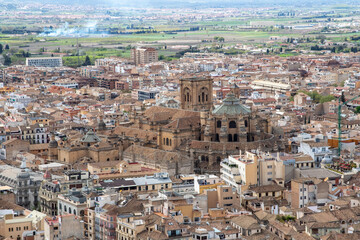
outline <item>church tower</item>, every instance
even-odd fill
[[[210,78],[198,77],[188,78],[180,79],[180,86],[181,104],[181,108],[186,110],[201,111],[210,111],[213,105],[213,90],[212,86],[214,81]]]
[[[50,141],[48,145],[48,160],[51,161],[57,161],[58,159],[58,143],[55,139],[55,136],[52,132],[50,136]]]

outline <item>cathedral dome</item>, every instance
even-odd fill
[[[81,142],[86,143],[96,143],[101,141],[101,139],[91,130],[89,130],[86,134],[81,140]]]
[[[251,110],[247,107],[241,104],[240,105],[240,100],[238,98],[237,99],[233,93],[229,93],[223,101],[223,104],[214,109],[212,112],[213,115],[224,115],[222,114],[229,115],[246,115],[251,113]]]

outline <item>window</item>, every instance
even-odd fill
[[[229,189],[223,189],[223,192],[229,192]]]
[[[230,121],[229,124],[229,128],[236,128],[236,122],[234,121]]]
[[[267,181],[272,181],[272,178],[268,178]]]
[[[221,121],[222,120],[218,120],[217,123],[217,128],[221,128],[221,124],[222,126]]]
[[[268,172],[267,175],[272,175],[272,172]]]
[[[272,165],[268,165],[267,167],[268,169],[272,169]]]
[[[233,141],[236,142],[238,141],[238,136],[239,135],[235,134],[234,135]]]

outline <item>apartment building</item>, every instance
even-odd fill
[[[305,154],[310,155],[314,161],[315,167],[320,167],[323,160],[326,162],[331,162],[333,154],[327,142],[303,141],[304,142],[300,142],[299,152],[301,152]]]
[[[236,202],[240,202],[237,194],[233,187],[225,185],[220,185],[215,189],[210,189],[206,191],[207,199],[207,204],[208,208],[220,208],[231,211],[235,209],[236,203]]]
[[[220,164],[221,170],[220,168],[221,177],[225,182],[226,184],[235,188],[240,192],[242,186],[246,189],[249,185],[253,185],[258,183],[257,169],[258,161],[258,157],[256,153],[246,151],[243,155],[240,151],[240,155],[233,155],[228,158],[223,160]]]
[[[158,53],[156,49],[154,48],[146,48],[140,47],[142,48],[135,48],[131,50],[131,59],[135,64],[136,65],[147,64],[149,63],[158,61]]]
[[[84,223],[82,222],[80,218],[72,214],[61,215],[63,216],[52,217],[46,218],[44,224],[44,230],[45,240],[51,240],[74,239],[83,239],[83,227]]]
[[[100,182],[100,185],[104,188],[109,188],[124,192],[137,192],[135,191],[142,192],[140,191],[147,192],[151,192],[161,190],[168,190],[172,189],[172,181],[167,173],[156,173],[152,176],[138,177],[132,178],[120,179],[108,180]]]
[[[314,203],[319,205],[323,205],[328,201],[329,192],[331,187],[329,183],[325,181],[315,178],[299,178],[291,181],[291,208],[302,208],[306,206],[310,203]]]
[[[58,197],[58,214],[61,215],[68,214],[72,214],[78,216],[84,216],[85,214],[85,210],[87,207],[86,197],[86,193],[79,191],[75,189],[71,189],[68,194],[59,194]]]
[[[89,178],[89,173],[84,171],[67,171],[65,174],[65,179],[61,180],[53,180],[51,175],[47,170],[43,177],[44,179],[41,184],[39,192],[41,211],[48,214],[48,215],[55,216],[58,214],[58,194],[66,194],[71,189],[75,189],[79,190],[86,186],[91,187],[93,182]]]
[[[26,58],[26,66],[43,67],[62,67],[63,65],[62,58],[60,57],[46,57],[42,58]]]

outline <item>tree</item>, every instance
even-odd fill
[[[346,102],[346,98],[345,97],[344,92],[342,92],[341,97],[341,102],[344,103]]]
[[[5,45],[5,50],[9,50],[10,48],[8,44]]]
[[[357,106],[355,110],[355,113],[360,113],[360,106]]]
[[[164,55],[160,55],[158,58],[159,61],[160,59],[160,61],[165,59]]]
[[[4,53],[3,52],[3,46],[4,45],[0,44],[0,54]]]
[[[86,66],[91,65],[91,61],[89,57],[90,56],[86,56],[85,61],[83,65],[84,66]]]
[[[3,56],[4,58],[4,65],[8,66],[11,65],[12,62],[10,57],[4,54]]]

